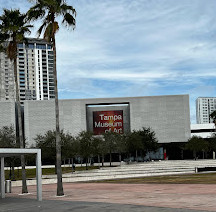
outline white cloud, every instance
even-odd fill
[[[179,1],[169,0],[135,0],[131,1],[125,0],[111,0],[107,1],[101,0],[67,0],[68,4],[73,4],[77,11],[77,25],[75,31],[65,29],[62,27],[57,35],[57,59],[60,90],[60,97],[69,98],[78,97],[82,98],[87,97],[108,97],[112,96],[174,94],[189,93],[191,97],[192,118],[194,121],[195,113],[195,104],[194,100],[201,94],[202,89],[206,89],[205,96],[215,95],[216,63],[215,57],[216,53],[216,15],[215,17],[216,5],[215,0],[183,0]],[[1,0],[0,1],[6,7],[18,7],[25,11],[28,9],[29,5],[28,1],[18,0],[5,1]]]

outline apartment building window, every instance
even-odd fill
[[[20,43],[16,46],[19,48],[24,48],[24,45],[21,43]]]
[[[44,44],[36,44],[36,48],[39,49],[46,49],[46,45]]]
[[[34,44],[29,43],[27,47],[27,48],[32,49],[34,49]]]

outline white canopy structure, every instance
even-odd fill
[[[42,182],[41,159],[41,150],[39,149],[29,149],[11,148],[0,148],[0,161],[1,159],[0,168],[0,186],[1,198],[5,198],[5,180],[4,163],[4,159],[5,157],[18,156],[30,154],[36,154],[36,171],[37,189],[37,199],[38,201],[42,201]]]

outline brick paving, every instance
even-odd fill
[[[81,205],[99,203],[96,205],[104,204],[108,204],[110,208],[114,205],[127,205],[128,210],[121,210],[123,211],[134,211],[130,207],[134,206],[145,206],[145,211],[164,211],[179,211],[188,211],[192,210],[197,211],[216,211],[216,185],[198,184],[120,184],[98,183],[64,183],[64,188],[65,196],[61,197],[56,197],[56,184],[43,185],[43,200],[51,200],[66,202],[76,202],[76,204],[80,202]],[[31,194],[25,195],[20,195],[21,191],[21,187],[14,187],[11,194],[6,194],[6,199],[12,198],[27,199],[36,199],[36,186],[28,186],[29,192]],[[103,211],[112,211],[110,210],[100,210]],[[0,212],[1,210],[1,204],[0,206]],[[139,211],[137,208],[135,211]]]

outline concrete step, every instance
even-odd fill
[[[159,161],[139,163],[128,164],[124,164],[120,166],[114,167],[102,167],[101,169],[85,171],[78,171],[71,173],[63,174],[63,182],[78,182],[109,179],[134,178],[133,177],[157,176],[169,175],[182,174],[195,173],[195,166],[200,168],[205,167],[216,167],[216,160],[181,160],[179,161]],[[56,183],[56,175],[43,175],[42,178],[43,178],[42,183],[45,184]],[[36,185],[35,178],[27,181],[27,185]],[[21,186],[21,181],[13,181],[11,186]]]

